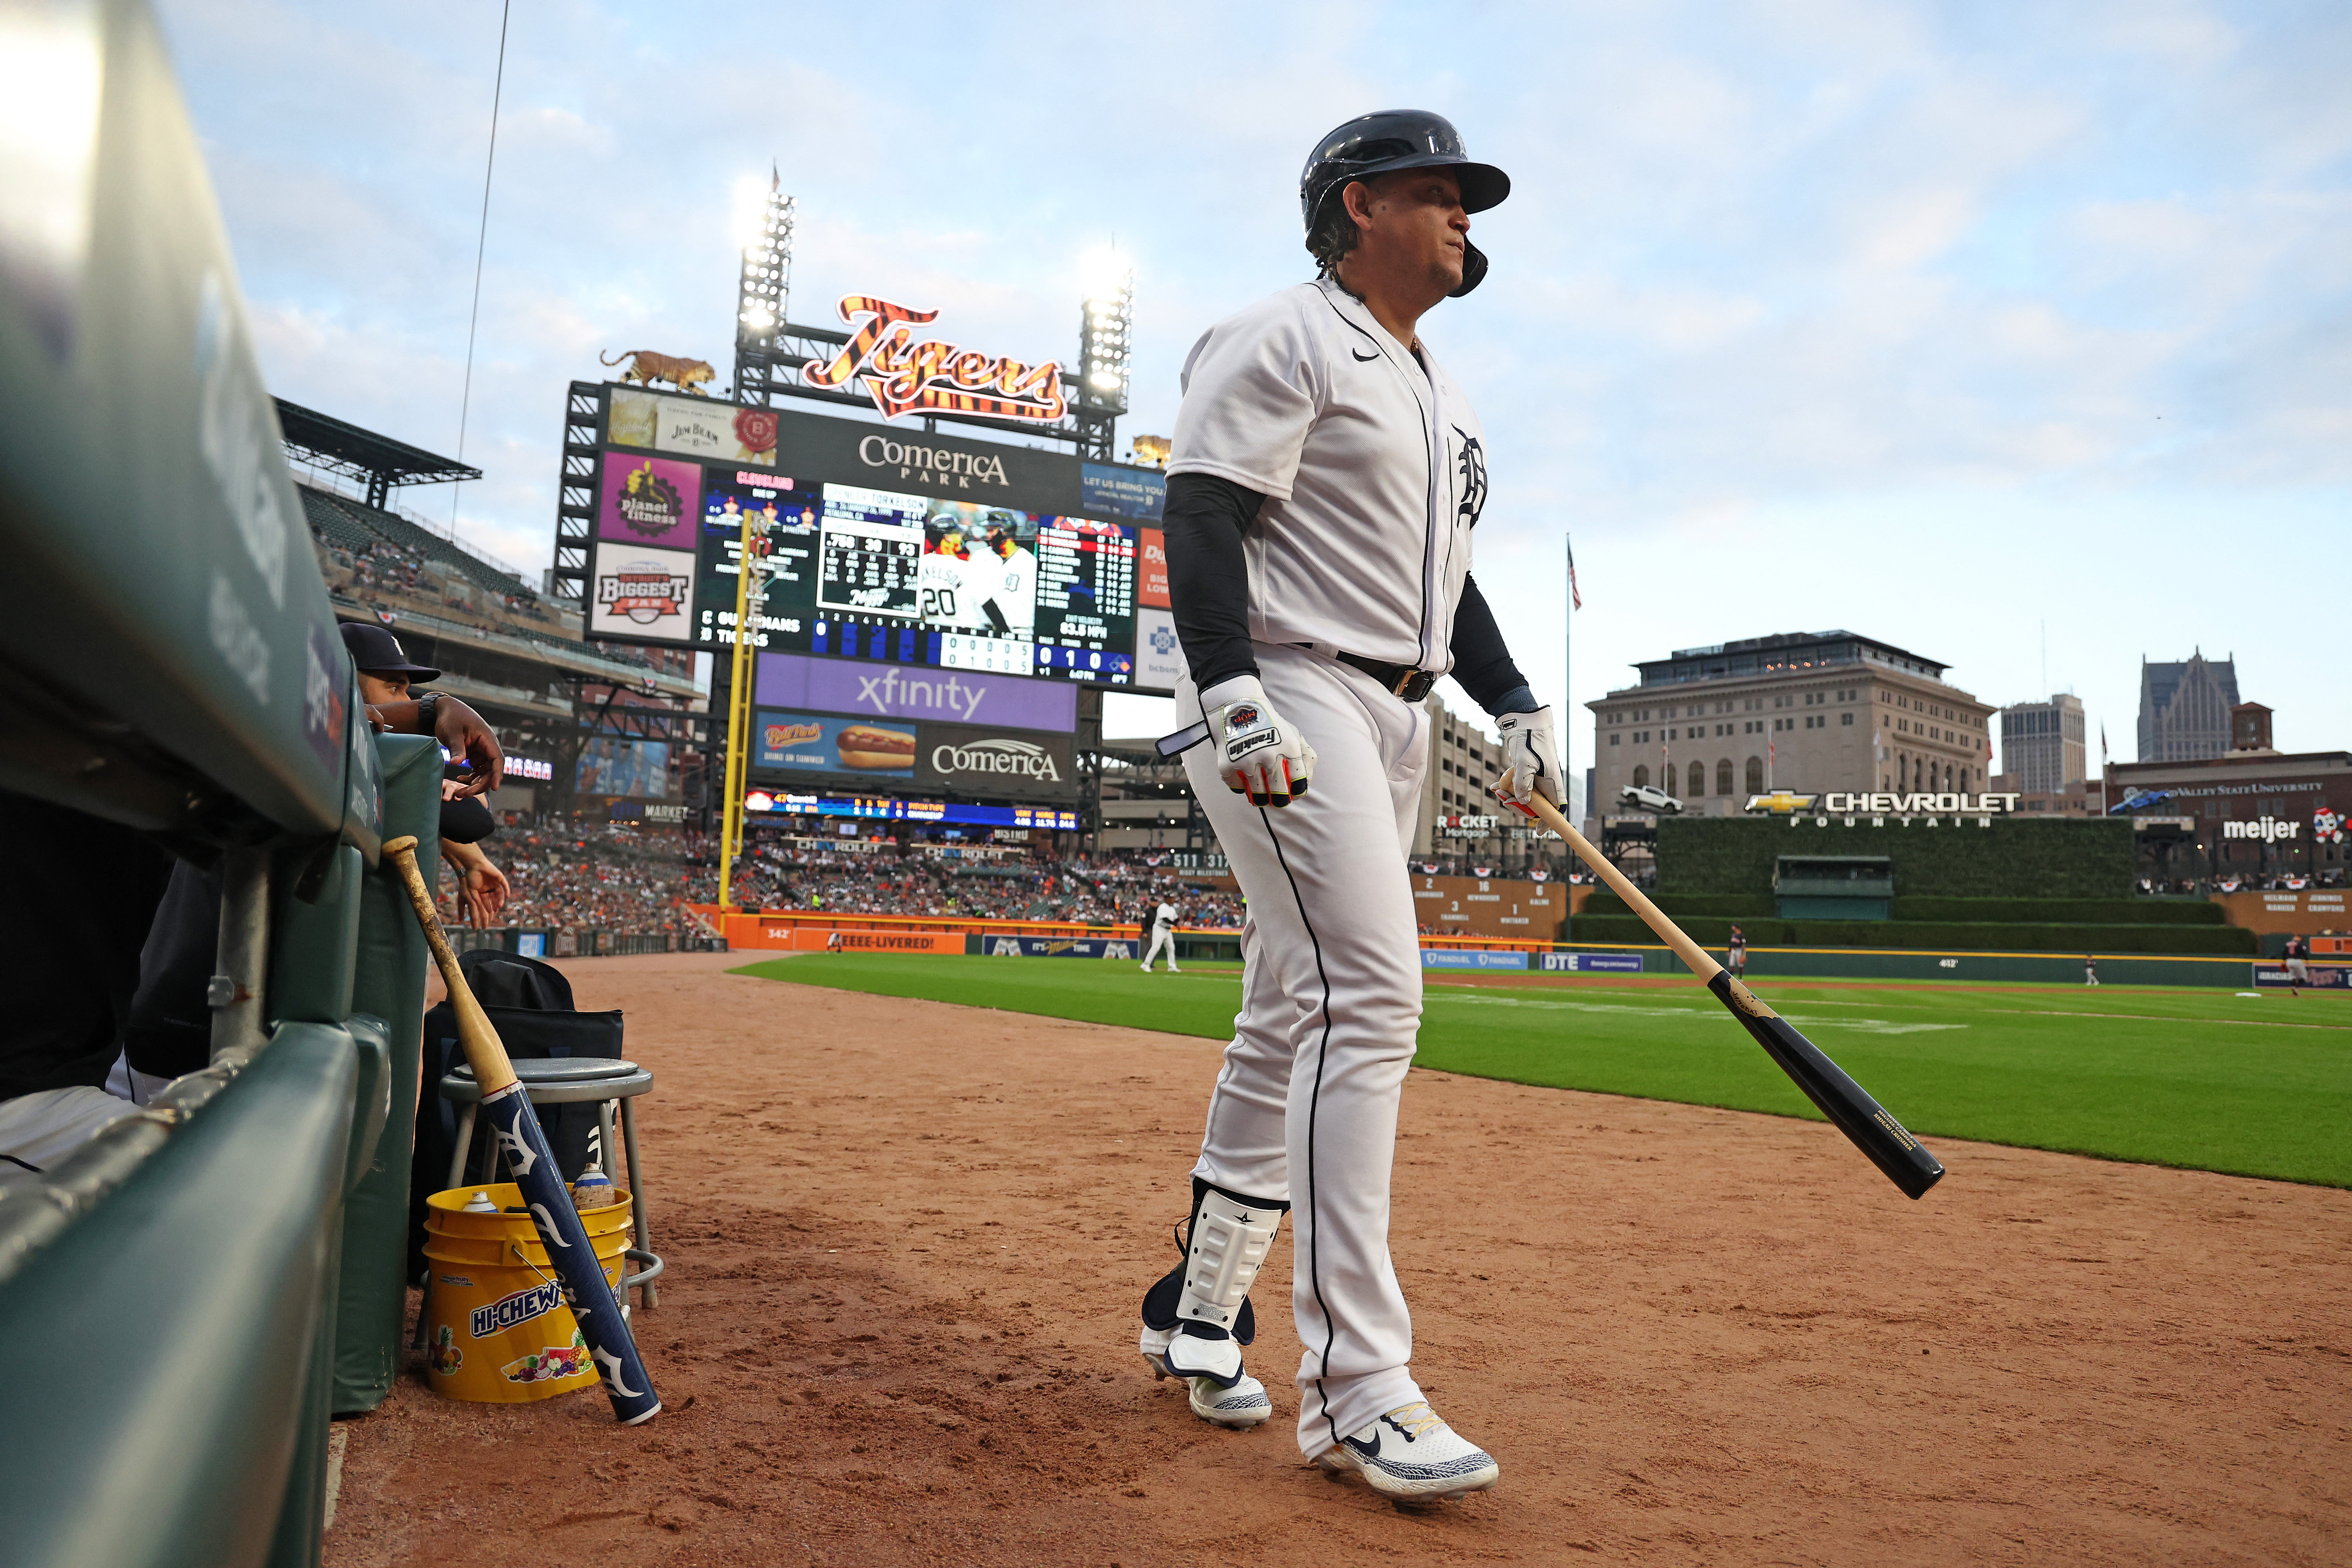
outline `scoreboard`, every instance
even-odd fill
[[[761,650],[1135,687],[1139,615],[1165,617],[1164,568],[1141,578],[1148,542],[1157,561],[1160,476],[1152,470],[1092,464],[1038,449],[893,434],[871,423],[758,411],[753,436],[728,435],[711,404],[669,413],[670,395],[656,396],[663,418],[646,420],[628,389],[593,387],[614,408],[600,432],[587,568],[590,637],[719,651],[733,645],[743,517],[753,517],[769,578],[752,638]]]

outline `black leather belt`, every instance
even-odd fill
[[[1339,661],[1369,674],[1397,697],[1409,703],[1419,703],[1426,697],[1439,677],[1439,674],[1406,664],[1384,663],[1340,652],[1337,656]]]

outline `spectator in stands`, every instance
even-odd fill
[[[479,841],[497,831],[498,822],[478,797],[497,785],[504,764],[494,735],[466,705],[441,693],[414,699],[411,685],[440,679],[440,670],[413,663],[388,627],[362,622],[344,622],[340,630],[357,667],[362,700],[381,727],[396,728],[403,716],[417,731],[436,734],[444,747],[463,759],[451,761],[445,775],[440,835],[443,858],[450,863],[458,883],[460,910],[471,923],[486,926],[503,910],[511,889],[507,878],[478,847]],[[443,733],[445,725],[463,735],[462,744],[453,744],[453,734]]]

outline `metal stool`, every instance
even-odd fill
[[[517,1058],[510,1063],[533,1104],[596,1103],[604,1166],[613,1176],[614,1103],[620,1106],[620,1127],[626,1157],[635,1247],[625,1249],[625,1260],[642,1265],[636,1272],[625,1271],[618,1289],[625,1309],[630,1287],[636,1287],[644,1308],[658,1308],[656,1280],[665,1270],[664,1260],[651,1249],[648,1216],[633,1101],[652,1088],[653,1074],[634,1062],[615,1058]],[[460,1186],[473,1142],[481,1095],[468,1064],[461,1064],[439,1082],[441,1097],[463,1105],[446,1186]]]

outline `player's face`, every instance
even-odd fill
[[[1408,171],[1360,186],[1349,186],[1345,193],[1350,212],[1365,225],[1360,245],[1369,261],[1397,273],[1425,277],[1433,287],[1442,282],[1444,293],[1460,285],[1463,277],[1469,218],[1462,204],[1457,177],[1446,170]]]
[[[940,554],[958,554],[962,549],[962,538],[960,532],[954,529],[949,529],[942,535],[940,542]]]

